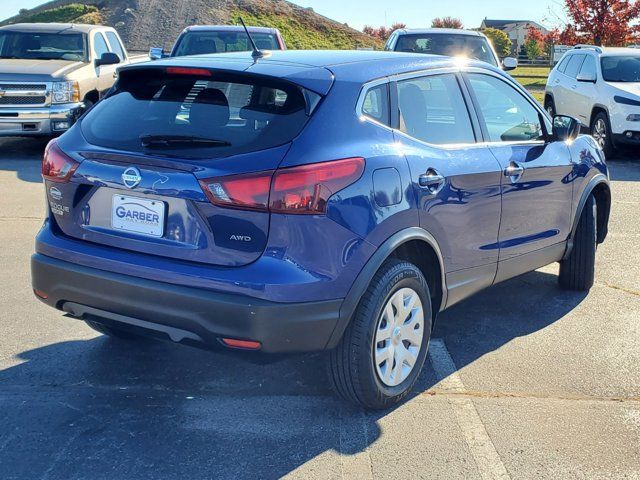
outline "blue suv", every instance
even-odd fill
[[[611,193],[603,153],[590,136],[579,136],[579,122],[567,117],[551,118],[525,91],[500,70],[485,63],[434,56],[384,52],[287,51],[254,60],[249,53],[174,58],[122,68],[116,86],[66,133],[47,146],[42,165],[49,215],[37,236],[32,265],[32,286],[38,299],[113,337],[155,336],[186,344],[272,352],[328,351],[329,376],[339,395],[368,408],[387,408],[407,396],[422,368],[438,312],[491,285],[554,262],[560,262],[560,286],[587,291],[593,284],[596,246],[606,238]]]

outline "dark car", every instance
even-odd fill
[[[385,408],[405,398],[421,372],[437,313],[485,288],[550,263],[560,262],[560,286],[585,291],[593,285],[596,247],[607,235],[610,200],[608,173],[602,151],[590,136],[579,136],[579,122],[568,117],[550,118],[536,101],[504,72],[483,62],[462,63],[441,56],[359,51],[287,51],[256,60],[248,53],[174,58],[122,68],[116,87],[68,132],[48,145],[42,166],[49,214],[36,238],[36,252],[32,259],[32,286],[38,298],[112,337],[155,336],[186,344],[271,352],[328,351],[330,379],[341,396],[369,408]],[[239,87],[248,89],[245,95],[229,94]]]
[[[243,51],[251,51],[252,47],[246,32],[242,26],[215,25],[203,25],[199,26],[191,26],[184,29],[177,39],[170,53],[166,54],[162,48],[155,47],[150,49],[149,56],[153,60],[169,57]],[[286,50],[286,44],[279,30],[274,28],[248,26],[247,29],[255,42],[258,49],[263,50]]]

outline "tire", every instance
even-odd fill
[[[596,206],[595,198],[590,195],[584,207],[579,221],[574,239],[573,249],[568,257],[564,260],[560,262],[559,283],[561,287],[568,290],[587,291],[593,286],[595,274],[595,257],[597,245]]]
[[[547,112],[551,117],[552,118],[556,115],[556,111],[554,102],[553,98],[549,97],[547,97],[545,101],[544,107]]]
[[[408,395],[415,383],[425,362],[432,326],[432,311],[429,288],[421,271],[414,264],[396,259],[386,260],[374,276],[338,346],[329,353],[328,370],[331,384],[340,397],[359,406],[369,409],[386,409],[400,402]],[[415,302],[408,316],[403,307],[399,314],[394,302]],[[386,359],[376,365],[376,354]],[[388,340],[375,341],[386,337],[388,331]]]
[[[85,320],[85,323],[91,328],[96,331],[100,333],[116,339],[123,340],[140,340],[142,337],[133,333],[116,327],[110,326],[93,321],[89,320]]]
[[[608,159],[614,156],[616,148],[613,141],[610,123],[608,116],[605,112],[599,112],[594,118],[590,127],[590,132],[592,136],[600,146],[604,152],[607,159]]]

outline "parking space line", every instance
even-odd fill
[[[448,400],[454,411],[456,419],[475,462],[482,479],[486,480],[501,479],[511,479],[483,423],[471,398],[463,397],[452,397]],[[429,357],[439,381],[440,388],[454,393],[465,393],[465,388],[454,363],[447,349],[443,339],[435,338],[430,341],[429,352]]]

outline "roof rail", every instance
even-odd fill
[[[575,49],[592,49],[596,51],[598,53],[603,53],[603,49],[601,47],[593,45],[585,44],[579,44],[572,47]]]

